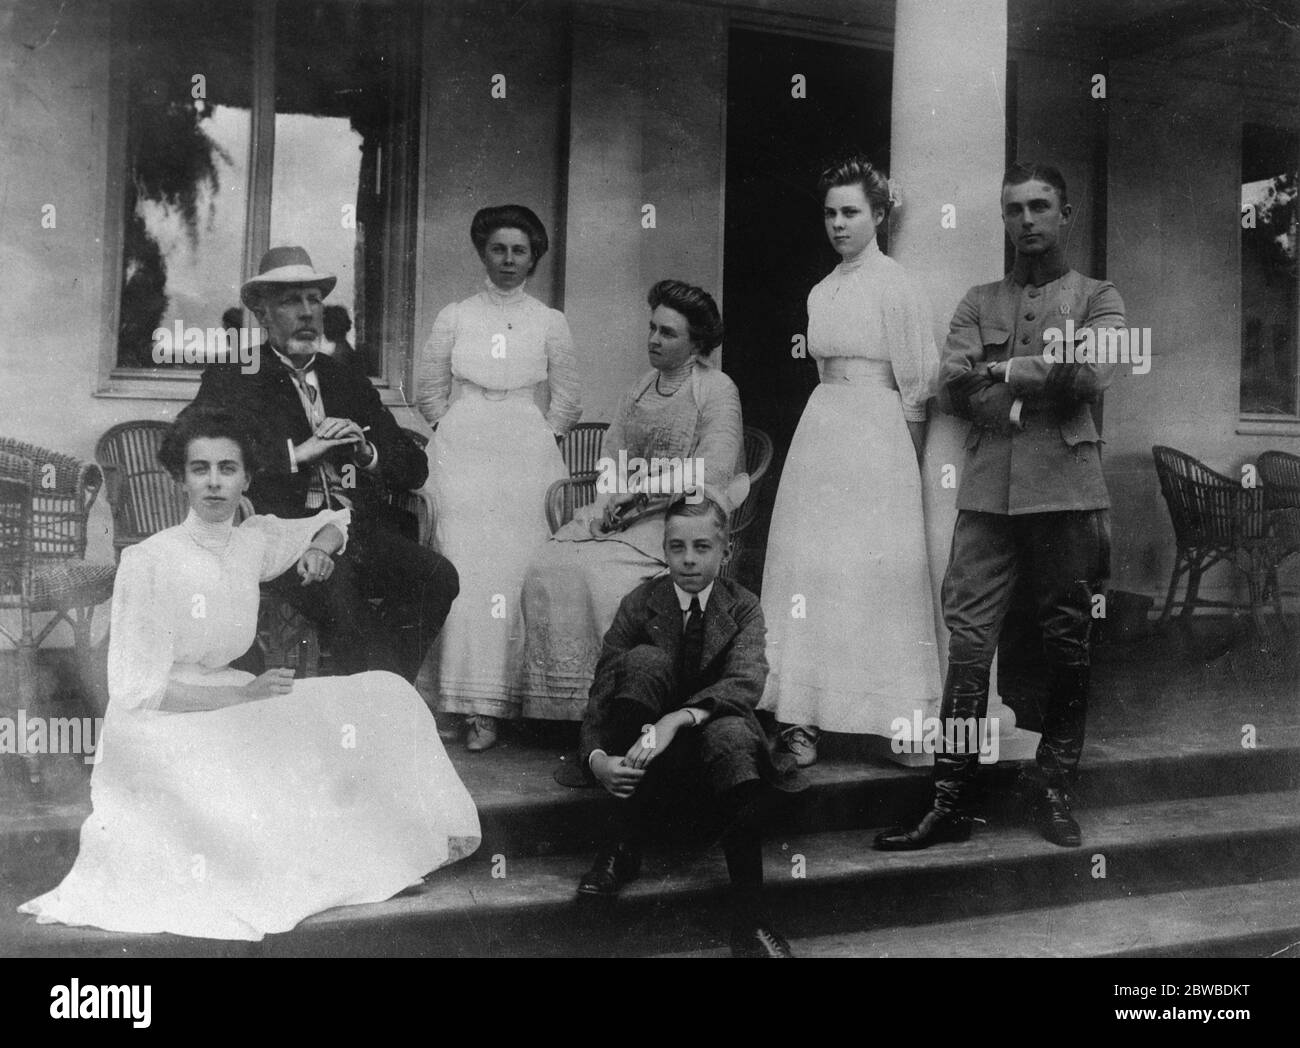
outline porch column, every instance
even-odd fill
[[[919,282],[930,299],[936,340],[941,353],[950,318],[965,291],[972,285],[998,279],[1003,273],[1004,237],[1000,214],[1000,183],[1005,164],[1007,37],[1007,0],[897,0],[892,91],[890,174],[902,191],[890,228],[890,252]],[[923,465],[926,523],[941,667],[946,675],[948,630],[943,626],[940,589],[956,517],[955,488],[941,487],[945,465],[961,471],[967,423],[932,410]],[[1038,735],[1014,729],[1015,715],[997,696],[995,675],[988,716],[998,719],[1000,760],[1032,756]]]

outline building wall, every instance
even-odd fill
[[[0,13],[0,203],[0,268],[6,284],[0,295],[0,433],[89,459],[97,436],[119,420],[172,413],[157,403],[143,404],[94,397],[102,289],[108,98],[107,6],[87,0],[72,0],[63,7],[25,0]],[[92,559],[112,561],[111,524],[103,498],[94,507],[89,554]],[[54,228],[42,227],[42,207],[54,205]]]
[[[1109,183],[1109,273],[1126,301],[1129,325],[1152,328],[1153,356],[1150,373],[1137,376],[1124,367],[1106,396],[1106,467],[1115,510],[1115,583],[1129,589],[1164,595],[1175,551],[1172,529],[1154,470],[1150,449],[1155,444],[1169,445],[1193,455],[1220,472],[1239,478],[1241,467],[1269,447],[1300,453],[1300,433],[1251,434],[1238,421],[1240,366],[1240,148],[1247,101],[1241,89],[1216,80],[1173,75],[1168,68],[1128,62],[1112,69]],[[1208,578],[1208,589],[1222,596],[1241,589],[1239,573],[1224,565]],[[1300,578],[1294,563],[1282,582],[1294,586]]]
[[[1106,175],[1101,163],[1106,135],[1105,102],[1091,97],[1091,79],[1099,63],[1040,52],[1013,51],[1011,55],[1017,71],[1016,114],[1016,158],[1052,164],[1060,169],[1065,178],[1073,211],[1067,254],[1070,265],[1081,273],[1099,276],[1104,252],[1098,250],[1105,233],[1105,217],[1099,183]]]
[[[485,273],[468,235],[472,215],[481,207],[519,202],[535,211],[547,228],[552,248],[528,283],[528,292],[554,307],[562,304],[564,245],[564,151],[567,132],[568,22],[565,8],[555,4],[490,3],[425,5],[424,83],[426,121],[422,147],[423,231],[419,261],[414,346],[422,346],[441,307],[477,292]],[[505,76],[505,98],[493,98],[493,76]]]
[[[703,286],[721,300],[723,172],[726,38],[721,18],[710,12],[677,9],[669,19],[657,5],[627,11],[582,4],[574,14],[568,155],[565,306],[585,376],[584,418],[609,420],[623,389],[650,366],[646,356],[647,290],[656,280],[672,277]]]
[[[623,388],[644,369],[645,289],[670,274],[721,293],[726,19],[795,18],[797,5],[648,3],[467,2],[427,4],[425,28],[425,128],[415,332],[420,345],[441,306],[474,292],[482,272],[467,235],[475,208],[512,199],[533,206],[549,227],[554,247],[529,285],[533,294],[567,312],[586,379],[585,418],[608,419]],[[1169,442],[1232,474],[1267,447],[1300,450],[1300,436],[1239,433],[1236,412],[1239,371],[1238,134],[1249,101],[1227,82],[1129,62],[1109,68],[1108,111],[1090,96],[1092,62],[1013,47],[1020,74],[1016,101],[1018,153],[1057,161],[1070,181],[1077,217],[1069,258],[1084,273],[1105,269],[1127,300],[1131,324],[1153,328],[1156,360],[1146,377],[1121,373],[1105,403],[1106,469],[1115,505],[1115,584],[1150,593],[1163,592],[1173,553],[1172,533],[1151,465],[1150,444]],[[0,257],[8,286],[0,297],[0,432],[89,458],[98,435],[120,420],[174,416],[182,402],[94,396],[104,281],[109,94],[107,4],[86,0],[57,5],[21,0],[0,12]],[[111,560],[109,517],[102,499],[92,518],[91,558]],[[490,95],[495,72],[507,76],[506,99]],[[55,228],[41,227],[45,204],[56,207]],[[641,223],[647,203],[656,209],[653,229]],[[878,19],[885,7],[875,3],[861,17]],[[956,304],[935,302],[939,315]]]

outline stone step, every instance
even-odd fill
[[[1116,898],[918,925],[904,925],[800,938],[790,942],[796,957],[849,958],[1172,957],[1225,957],[1300,956],[1300,877]],[[1189,999],[1115,1002],[1119,1007],[1198,1007],[1210,1004]],[[672,957],[727,957],[730,951],[720,948],[663,954]],[[1216,999],[1214,1007],[1232,1005]]]
[[[771,838],[765,851],[769,904],[782,931],[799,941],[900,927],[930,927],[1034,909],[1115,901],[1133,897],[1300,877],[1300,791],[1286,790],[1120,804],[1079,811],[1086,846],[1079,849],[1058,849],[1024,826],[991,824],[978,829],[970,844],[940,846],[917,853],[884,854],[872,850],[870,830],[827,831]],[[712,949],[726,944],[725,870],[719,848],[671,864],[662,856],[648,855],[645,870],[617,901],[575,899],[574,888],[591,855],[514,856],[484,848],[469,860],[433,875],[428,882],[384,903],[330,910],[260,944],[230,944],[39,925],[13,912],[16,904],[49,885],[4,884],[0,892],[0,954],[78,956],[241,954],[264,956],[347,955],[467,956],[625,956]]]
[[[483,852],[517,857],[585,853],[596,845],[605,799],[599,788],[574,789],[558,785],[552,777],[558,755],[544,749],[505,746],[482,756],[453,752],[452,756],[479,809],[484,835]],[[1300,745],[1293,742],[1254,749],[1198,749],[1168,743],[1164,753],[1150,745],[1110,744],[1102,738],[1088,748],[1078,789],[1080,805],[1087,807],[1300,788]],[[930,771],[926,768],[906,768],[880,761],[842,757],[826,760],[809,769],[810,789],[774,805],[773,830],[783,834],[805,834],[887,825],[915,818],[930,799]],[[76,855],[79,827],[90,810],[87,798],[74,803],[34,805],[18,810],[0,810],[0,881],[34,869],[66,872]],[[972,803],[975,810],[994,820],[1009,818],[1016,798],[1011,787],[1021,764],[1008,762],[983,769]]]

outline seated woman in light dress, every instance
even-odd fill
[[[392,673],[373,671],[350,676],[295,680],[289,669],[272,669],[257,677],[228,667],[254,640],[260,583],[296,566],[306,586],[328,578],[346,541],[349,511],[327,511],[299,520],[254,515],[237,528],[232,521],[256,464],[248,421],[220,408],[188,408],[166,436],[159,458],[188,491],[190,509],[185,521],[123,551],[114,592],[108,670],[109,701],[91,788],[93,811],[82,826],[77,861],[59,886],[19,908],[39,920],[133,932],[251,941],[290,929],[307,916],[335,906],[383,901],[476,849],[481,836],[476,808],[445,754],[432,716],[414,688]]]
[[[521,697],[524,716],[543,719],[581,721],[602,641],[622,598],[642,581],[667,572],[663,551],[664,515],[670,499],[652,483],[640,489],[601,493],[544,545],[529,568],[523,584],[525,647]],[[709,358],[722,342],[723,321],[713,299],[706,291],[680,281],[664,280],[650,288],[648,354],[651,369],[639,377],[623,395],[602,443],[601,458],[613,466],[628,462],[629,481],[636,481],[634,460],[689,460],[697,476],[685,479],[724,490],[743,468],[743,429],[739,395],[733,382]],[[668,490],[676,483],[665,470],[660,479]]]
[[[918,465],[925,442],[927,403],[935,391],[939,363],[926,300],[902,267],[880,251],[875,234],[892,206],[887,178],[859,155],[824,172],[819,187],[825,232],[841,261],[808,295],[808,347],[822,379],[805,406],[783,468],[769,531],[762,590],[770,671],[761,708],[776,712],[782,743],[802,767],[815,762],[820,730],[895,739],[898,717],[910,724],[937,714],[941,686],[923,508],[923,483]],[[924,762],[923,754],[893,754],[904,763]]]
[[[461,589],[416,685],[440,712],[465,715],[467,749],[480,752],[496,743],[500,720],[519,718],[521,711],[515,687],[522,664],[523,638],[520,593],[527,564],[549,535],[543,503],[548,487],[568,473],[557,443],[580,418],[580,385],[569,328],[563,314],[525,293],[525,283],[549,248],[546,230],[534,212],[516,204],[481,209],[473,218],[469,234],[487,273],[481,289],[470,298],[448,305],[438,315],[417,366],[417,406],[436,431],[429,445],[429,487],[433,495],[437,548],[458,567]]]

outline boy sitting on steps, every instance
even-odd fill
[[[790,957],[790,948],[763,915],[760,803],[769,783],[785,790],[802,788],[792,761],[777,762],[754,712],[766,681],[765,628],[759,599],[743,587],[716,577],[729,547],[726,513],[716,500],[706,497],[694,503],[679,499],[667,512],[663,547],[670,575],[645,582],[624,598],[603,643],[581,731],[582,764],[611,796],[613,834],[577,888],[583,895],[612,896],[639,873],[642,847],[649,838],[679,832],[702,812],[711,830],[720,829],[730,878],[731,946],[733,956]]]

